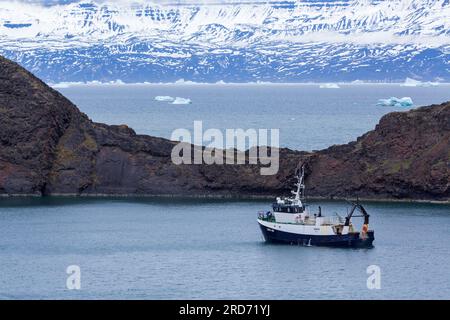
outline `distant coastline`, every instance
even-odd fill
[[[405,82],[390,82],[368,81],[334,82],[333,81],[327,82],[268,82],[264,81],[254,82],[226,82],[222,81],[216,82],[202,82],[186,81],[182,79],[174,82],[124,82],[119,80],[104,82],[98,81],[76,82],[69,82],[49,83],[49,86],[55,89],[62,89],[71,87],[98,86],[100,87],[105,86],[178,86],[176,85],[185,86],[204,86],[263,86],[267,85],[272,86],[320,86],[326,84],[336,84],[340,86],[378,85],[389,85],[405,87],[420,87],[429,88],[439,86],[450,86],[450,82],[435,82],[431,85],[429,85],[425,82],[414,86],[412,85],[405,85]]]

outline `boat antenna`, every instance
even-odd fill
[[[304,183],[305,166],[304,163],[298,171],[297,178],[297,183],[295,184],[297,188],[296,191],[292,191],[292,192],[295,196],[295,200],[298,201],[304,199],[305,186]]]

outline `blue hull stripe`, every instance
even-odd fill
[[[369,231],[365,239],[361,239],[358,232],[345,235],[304,235],[285,232],[269,228],[260,224],[260,227],[266,241],[273,243],[280,243],[302,245],[324,246],[347,247],[371,247],[374,240],[374,231]]]

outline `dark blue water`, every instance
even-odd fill
[[[339,89],[322,89],[316,85],[149,85],[147,86],[110,86],[72,87],[59,90],[77,104],[79,108],[95,121],[111,124],[127,124],[139,133],[170,138],[172,131],[179,128],[192,129],[194,120],[202,120],[204,129],[215,128],[222,130],[240,128],[246,129],[273,128],[280,129],[280,145],[298,150],[311,150],[325,148],[333,144],[342,144],[354,140],[360,135],[374,128],[381,116],[389,112],[409,109],[381,106],[377,106],[378,99],[382,98],[410,96],[417,106],[450,101],[450,86],[428,87],[402,87],[398,85],[344,85]],[[179,96],[192,99],[192,105],[176,105],[155,101],[154,97],[159,95]]]
[[[183,298],[255,299],[384,298],[450,299],[450,206],[442,205],[369,203],[367,207],[372,219],[371,227],[375,229],[375,247],[371,249],[347,249],[270,245],[263,243],[256,219],[256,212],[267,207],[268,203],[259,201],[225,201],[146,199],[95,199],[56,198],[52,199],[1,199],[0,212],[0,297],[17,299],[78,298],[172,299]],[[81,269],[81,291],[66,290],[66,267],[77,264]],[[368,290],[366,284],[368,275],[365,271],[369,265],[378,265],[381,270],[381,290]],[[346,213],[346,204],[338,202],[314,202],[314,206],[320,204],[327,214]]]
[[[270,202],[148,199],[30,198],[0,199],[0,298],[25,299],[73,298],[168,299],[191,298],[248,299],[385,298],[450,299],[450,205],[369,203],[367,207],[372,216],[371,225],[375,230],[375,248],[357,250],[267,245],[263,242],[256,220],[256,211],[268,208]],[[195,86],[73,87],[61,90],[95,121],[117,124],[125,123],[139,132],[169,138],[173,129],[192,127],[194,120],[204,120],[204,128],[281,128],[281,145],[303,150],[320,149],[336,143],[346,143],[375,126],[381,116],[396,108],[375,106],[379,98],[411,96],[418,106],[450,100],[450,87],[424,88],[409,88],[397,86],[345,86],[340,89],[320,89],[316,86]],[[71,291],[66,288],[66,267],[77,264],[81,269],[81,291]],[[368,265],[379,265],[381,272],[381,290],[369,290],[366,286]],[[172,105],[152,100],[157,95],[179,96],[192,99],[192,105]],[[326,214],[346,214],[346,204],[338,202],[320,202]]]

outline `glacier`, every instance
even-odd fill
[[[141,1],[69,1],[65,4],[55,5],[0,0],[0,54],[17,62],[47,81],[54,83],[109,83],[120,79],[125,83],[168,83],[183,79],[187,82],[211,83],[268,82],[322,82],[329,83],[358,81],[371,82],[402,82],[407,78],[427,84],[450,81],[450,0],[346,0],[210,1]]]

